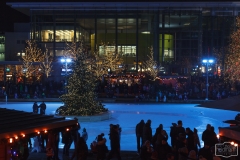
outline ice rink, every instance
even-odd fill
[[[199,136],[201,140],[202,133],[205,129],[207,124],[210,124],[215,127],[215,132],[218,133],[218,127],[228,126],[228,124],[224,124],[222,120],[234,119],[238,112],[206,108],[197,107],[197,104],[182,104],[152,103],[148,104],[108,103],[104,103],[106,108],[108,108],[112,115],[111,119],[105,121],[95,122],[80,122],[81,128],[79,132],[81,133],[83,128],[86,128],[88,135],[88,139],[87,143],[90,149],[90,144],[96,137],[99,133],[104,133],[107,140],[107,145],[110,146],[109,141],[108,135],[109,131],[109,124],[118,124],[122,127],[121,138],[121,150],[129,150],[133,151],[136,150],[136,145],[135,126],[142,118],[145,122],[149,119],[153,120],[151,126],[154,135],[156,128],[160,125],[158,124],[163,124],[164,129],[166,130],[169,135],[170,131],[170,127],[173,123],[177,123],[178,119],[183,121],[183,127],[189,127],[193,130],[194,127],[198,129]],[[1,108],[5,108],[25,111],[28,112],[32,112],[32,104],[34,103],[28,102],[3,103],[3,101],[0,105]],[[54,114],[55,111],[59,106],[64,105],[60,102],[46,102],[47,107],[46,114]],[[60,149],[63,145],[60,141]],[[170,145],[170,135],[168,141]]]

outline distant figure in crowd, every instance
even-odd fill
[[[76,147],[72,156],[70,160],[73,160],[76,156],[76,160],[87,160],[88,152],[88,147],[85,141],[82,137],[79,137],[79,139],[77,143]]]
[[[147,140],[151,142],[152,138],[152,131],[151,124],[151,120],[150,119],[148,120],[147,121],[143,128],[143,142],[146,142]]]
[[[37,153],[41,152],[40,139],[40,137],[38,136],[36,136],[32,139],[34,140],[33,145],[32,151],[30,152],[37,152]]]
[[[104,160],[106,157],[106,153],[108,153],[108,147],[106,145],[106,138],[104,138],[104,134],[103,133],[97,136],[97,138],[96,151],[97,149],[97,160]]]
[[[64,144],[63,151],[63,155],[69,156],[69,150],[72,142],[72,138],[70,130],[65,130],[61,132],[62,136],[62,143]]]
[[[111,130],[110,133],[110,141],[111,149],[108,155],[107,160],[110,160],[113,156],[115,154],[118,160],[121,160],[120,151],[120,142],[119,133],[119,129],[117,125],[113,125]]]
[[[37,103],[38,102],[34,102],[32,109],[33,107],[33,113],[37,113],[36,114],[38,113],[38,109],[39,107]]]
[[[88,139],[88,132],[87,134],[86,128],[83,128],[82,136],[85,141],[86,143]]]
[[[136,126],[135,133],[136,131],[137,143],[137,150],[140,155],[140,151],[142,144],[143,146],[144,141],[143,143],[143,128],[145,124],[144,120],[141,120]]]
[[[40,114],[41,114],[45,115],[46,105],[44,102],[44,100],[39,106],[40,110]]]
[[[77,143],[79,139],[80,136],[81,138],[79,131],[81,128],[79,123],[76,124],[78,125],[73,126],[70,131],[71,132],[71,136],[74,143],[75,148],[76,150]],[[73,119],[78,121],[78,118],[74,117],[76,118]]]

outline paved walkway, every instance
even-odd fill
[[[197,104],[201,104],[207,102],[211,102],[215,100],[209,100],[207,101],[203,99],[188,99],[187,101],[181,100],[169,100],[166,102],[161,102],[163,101],[156,102],[156,100],[154,99],[144,100],[140,101],[136,101],[135,98],[131,97],[122,97],[118,98],[99,98],[98,100],[104,103],[116,103],[114,102],[121,103],[121,102],[128,103],[184,103]],[[7,99],[7,102],[32,102],[36,101],[39,102],[43,101],[48,102],[63,102],[58,98],[46,98],[28,99],[16,99],[10,98],[12,99]],[[0,100],[0,101],[5,102],[6,102],[6,99],[5,99]]]
[[[140,157],[138,156],[136,152],[132,151],[121,151],[121,154],[122,160],[140,160]],[[47,153],[40,153],[32,152],[34,153],[30,153],[28,160],[45,160],[47,159],[46,154]],[[69,157],[63,156],[62,151],[62,149],[60,149],[59,152],[59,159],[62,160],[69,160],[72,155],[73,151],[74,150],[70,150],[70,155]],[[96,155],[92,154],[89,150],[89,155],[87,160],[96,160]],[[115,160],[114,158],[113,160]]]

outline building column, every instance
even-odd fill
[[[95,25],[94,23],[95,27],[95,31],[93,32],[95,32],[95,36],[93,37],[95,37],[94,42],[94,48],[96,51],[97,47],[96,49],[97,43],[97,16],[95,14],[95,23],[94,21]]]
[[[214,26],[215,12],[214,8],[212,8],[211,13],[212,11],[211,18],[211,23],[210,21],[211,25],[211,29],[210,27],[211,33],[211,37],[210,46],[208,46],[208,47],[207,53],[208,51],[207,55],[209,56],[212,55],[213,48],[214,38],[214,34],[215,30],[214,32]]]
[[[73,41],[76,42],[77,41],[76,38],[76,22],[77,24],[76,19],[76,13],[74,11],[74,34]]]
[[[139,67],[138,61],[139,63],[139,56],[138,58],[139,54],[138,55],[139,48],[138,50],[139,44],[138,46],[139,42],[138,44],[139,39],[138,41],[139,38],[138,33],[139,35],[138,31],[139,33],[138,23],[138,19],[139,17],[137,13],[136,22],[136,71],[138,74],[138,67],[139,69],[138,65]]]
[[[115,43],[116,47],[118,47],[118,20],[117,15],[116,13],[115,22]],[[117,52],[119,52],[118,49],[118,48],[116,48]]]
[[[56,26],[55,17],[55,13],[54,11],[53,18],[53,57],[56,57]]]
[[[164,62],[164,42],[165,44],[164,40],[165,26],[165,15],[166,14],[162,13],[162,35],[161,33],[162,45],[161,51],[162,53],[161,62]]]
[[[203,42],[202,37],[202,33],[203,35],[202,28],[202,12],[200,12],[198,18],[198,57],[202,57],[202,40]]]
[[[160,64],[160,60],[159,53],[160,55],[159,50],[159,12],[158,10],[154,16],[153,27],[152,34],[153,32],[153,49],[154,55],[153,55],[155,60],[156,60],[158,64]]]

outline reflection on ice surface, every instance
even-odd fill
[[[121,150],[136,150],[136,145],[135,126],[142,118],[145,122],[149,119],[153,120],[151,125],[153,134],[154,134],[156,129],[159,125],[159,124],[163,124],[164,129],[166,130],[169,135],[170,131],[170,127],[173,123],[177,123],[178,120],[182,120],[183,124],[183,127],[188,127],[192,129],[197,127],[200,140],[203,131],[205,130],[207,124],[210,124],[215,127],[215,132],[218,133],[218,127],[228,126],[228,124],[221,123],[222,121],[235,118],[237,112],[231,111],[222,110],[205,108],[196,107],[195,108],[196,104],[165,104],[161,103],[143,104],[135,104],[113,103],[105,103],[105,107],[108,108],[112,115],[111,119],[105,121],[95,122],[80,122],[81,128],[79,131],[81,135],[83,127],[84,129],[85,127],[88,133],[88,138],[87,143],[90,149],[90,144],[99,134],[104,133],[107,140],[107,145],[110,146],[108,135],[109,131],[109,124],[118,124],[122,127],[121,140]],[[5,103],[0,104],[2,108],[21,110],[29,112],[32,112],[32,103],[26,102],[18,102],[13,103],[9,102],[7,104]],[[57,108],[63,104],[60,102],[46,102],[47,107],[46,114],[54,114]],[[63,146],[60,140],[60,148],[64,147]],[[170,145],[170,136],[169,136],[168,142]]]

